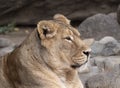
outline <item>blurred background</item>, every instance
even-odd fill
[[[109,35],[107,36],[112,36],[118,39],[120,39],[118,36],[120,33],[117,23],[120,22],[120,8],[118,8],[119,4],[120,4],[120,0],[59,0],[61,1],[55,0],[0,0],[0,37],[6,37],[7,35],[11,35],[7,37],[13,40],[13,42],[20,44],[22,39],[28,34],[35,28],[38,21],[43,20],[52,19],[53,16],[58,13],[62,14],[69,18],[71,20],[71,24],[75,27],[81,32],[82,36],[86,38],[93,37],[98,40],[99,39],[100,39],[104,36]],[[104,33],[103,30],[106,30]],[[17,40],[16,42],[16,38],[18,38]],[[110,26],[113,25],[112,27]],[[108,31],[109,28],[109,33]]]
[[[14,50],[17,46],[21,44],[24,39],[34,30],[38,21],[52,19],[52,18],[55,14],[59,13],[64,15],[71,20],[71,25],[77,28],[80,33],[82,38],[86,39],[90,38],[92,42],[95,42],[91,45],[92,51],[89,65],[86,68],[86,70],[81,70],[80,68],[80,76],[82,80],[85,85],[85,88],[120,88],[120,0],[0,0],[0,56],[2,56]],[[81,74],[84,73],[86,74]]]
[[[0,0],[0,25],[4,25],[8,24],[12,22],[16,23],[16,25],[21,26],[35,26],[35,25],[39,20],[46,19],[51,19],[54,14],[59,13],[63,14],[68,17],[68,18],[72,20],[73,24],[78,24],[88,17],[98,13],[105,13],[116,12],[118,6],[120,2],[120,0],[70,0],[59,0],[61,1],[55,0]]]
[[[118,11],[118,7],[120,3],[120,0],[59,0],[61,1],[55,0],[0,0],[0,34],[4,34],[8,32],[15,31],[22,31],[18,29],[25,29],[24,31],[27,33],[29,33],[30,29],[34,29],[34,27],[36,27],[37,22],[44,19],[52,19],[53,16],[57,13],[63,14],[71,20],[71,24],[76,27],[79,27],[82,22],[89,17],[98,14],[102,14],[102,15],[103,16],[98,17],[97,19],[100,20],[105,17],[105,19],[107,19],[107,21],[111,21],[110,19],[114,18],[119,21],[118,19],[120,19],[120,11]],[[108,15],[106,14],[115,13],[115,16],[117,11],[118,13],[118,18],[116,18],[116,16],[108,18],[106,18],[103,14],[104,14]],[[87,32],[87,36],[83,33],[83,31],[84,30],[79,30],[83,35],[83,37],[94,37],[97,34],[95,33],[94,32],[93,36],[88,33],[92,30],[88,29],[91,30]],[[95,39],[100,39],[101,34],[100,36]],[[97,21],[96,18],[94,19]],[[90,24],[85,24],[88,25]],[[107,34],[102,34],[105,35]],[[115,34],[114,36],[116,36]]]

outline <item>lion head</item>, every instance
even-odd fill
[[[73,69],[80,67],[86,63],[87,63],[90,52],[90,50],[89,48],[80,37],[80,34],[77,29],[76,29],[70,25],[70,20],[68,20],[65,16],[58,14],[54,16],[54,20],[46,20],[40,21],[37,25],[37,30],[39,34],[39,36],[41,40],[41,46],[43,46],[49,54],[49,56],[48,57],[44,59],[45,63],[51,67],[54,68],[59,68],[66,67],[75,68]]]

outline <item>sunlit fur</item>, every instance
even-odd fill
[[[88,49],[84,42],[80,39],[80,35],[78,31],[69,24],[69,20],[65,17],[63,15],[57,14],[57,16],[53,18],[55,19],[53,20],[45,20],[41,21],[37,24],[37,28],[30,34],[22,44],[11,53],[5,56],[0,59],[0,88],[83,88],[83,86],[79,78],[78,73],[75,67],[73,66],[80,66],[87,62],[87,56],[82,52]],[[59,17],[63,17],[61,21]]]

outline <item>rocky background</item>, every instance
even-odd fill
[[[120,0],[0,0],[0,25],[2,25],[7,24],[11,22],[15,22],[20,25],[31,25],[36,24],[39,20],[44,19],[51,19],[51,18],[54,14],[59,13],[63,14],[69,18],[73,21],[82,21],[88,17],[98,13],[106,13],[115,12],[117,8],[120,3]]]
[[[78,29],[81,34],[84,38],[93,38],[94,40],[93,44],[91,46],[92,51],[91,54],[91,58],[90,58],[88,66],[83,70],[79,69],[80,78],[81,78],[84,84],[85,88],[120,88],[120,5],[117,10],[117,12],[107,14],[103,14],[99,13],[95,15],[89,17],[80,24]]]
[[[85,69],[79,69],[79,72],[80,78],[84,84],[85,88],[120,88],[120,8],[119,3],[120,5],[120,0],[70,0],[72,1],[64,0],[60,1],[52,0],[23,0],[4,0],[0,0],[0,12],[1,10],[0,17],[0,25],[9,24],[7,23],[14,22],[18,25],[27,25],[27,26],[31,25],[35,25],[39,20],[44,19],[51,19],[51,18],[54,14],[59,13],[63,14],[72,20],[72,24],[79,24],[78,29],[81,34],[82,37],[86,39],[91,38],[93,42],[91,46],[92,52],[91,51],[91,56],[88,64]],[[1,34],[0,37],[0,56],[2,56],[6,54],[7,53],[12,52],[15,48],[17,46],[22,42],[29,33],[25,34],[21,33],[22,34],[16,34],[12,33],[9,35],[5,35]]]

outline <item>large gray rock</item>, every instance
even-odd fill
[[[92,51],[91,56],[92,54],[92,57],[99,55],[101,55],[101,53],[104,47],[104,44],[99,43],[99,41],[95,41],[91,47]]]
[[[94,63],[94,66],[97,66],[99,70],[99,72],[102,72],[109,71],[113,70],[115,66],[120,64],[120,56],[111,56],[107,57],[101,56],[96,56],[98,57],[91,58]]]
[[[120,43],[118,43],[118,41],[112,37],[110,36],[109,36],[102,38],[99,42],[99,43],[104,45],[104,48],[102,50],[101,55],[106,56],[115,55],[119,54],[120,50]]]
[[[112,13],[107,15],[103,14],[98,14],[88,18],[80,24],[79,28],[79,32],[82,34],[80,35],[86,38],[92,37],[96,39],[97,40],[98,40],[106,36],[113,36],[115,39],[120,40],[120,36],[119,38],[120,32],[120,26],[117,21],[117,18],[116,13]]]
[[[93,66],[97,66],[99,70],[99,72],[103,72],[105,68],[104,66],[105,66],[104,60],[105,62],[106,57],[100,56],[96,56],[98,57],[91,58],[93,62],[92,61],[93,65]]]
[[[88,79],[89,78],[93,76],[94,75],[98,74],[99,72],[98,67],[97,66],[93,66],[90,68],[90,72],[88,73],[79,73],[80,78],[83,84],[85,85],[85,84]]]
[[[90,59],[94,60],[93,61],[94,66],[93,64],[90,68],[90,72],[86,73],[80,73],[79,72],[80,78],[85,86],[85,88],[119,88],[120,84],[119,85],[120,81],[120,56],[110,56],[108,57],[98,56]]]
[[[120,54],[120,43],[114,38],[110,36],[107,36],[103,38],[99,41],[95,41],[91,47],[92,49],[92,56],[100,55],[105,56],[118,55]]]
[[[4,38],[0,38],[0,48],[2,48],[10,46],[15,46],[15,44],[11,41],[8,39]]]
[[[109,56],[111,57],[106,57],[106,58],[103,63],[104,63],[104,67],[105,71],[109,71],[113,70],[115,66],[120,64],[120,56]]]
[[[94,14],[99,13],[107,13],[115,11],[117,9],[117,5],[119,5],[120,1],[120,0],[58,0],[60,1],[56,0],[0,0],[0,25],[12,22],[17,22],[15,23],[25,25],[36,24],[39,20],[44,19],[48,19],[53,16],[53,15],[57,13],[61,13],[65,15],[71,19],[73,20],[80,21]]]
[[[4,38],[0,38],[0,56],[2,56],[13,51],[16,46],[11,40]]]
[[[120,88],[120,65],[116,65],[112,71],[108,72],[106,72],[94,75],[88,78],[88,79],[85,84],[85,88]]]
[[[117,18],[119,25],[120,23],[120,6],[119,4],[117,11]]]
[[[11,46],[7,47],[0,49],[0,57],[5,55],[6,54],[7,54],[13,51],[15,48],[14,46]]]

